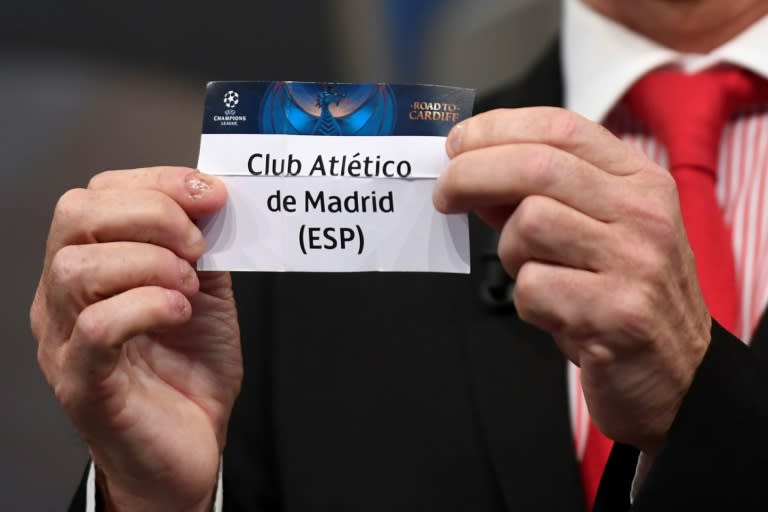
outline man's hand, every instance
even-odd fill
[[[683,227],[675,184],[669,173],[600,126],[566,110],[546,108],[498,110],[479,115],[454,128],[446,142],[451,161],[435,187],[434,204],[443,213],[473,211],[501,232],[498,250],[503,267],[515,279],[514,300],[521,318],[551,333],[565,355],[582,369],[582,384],[589,408],[598,427],[611,438],[634,445],[652,456],[659,450],[709,344],[711,320],[698,286],[694,259]]]
[[[226,202],[226,190],[218,179],[187,168],[152,168],[101,173],[92,179],[87,188],[68,191],[58,202],[49,235],[43,271],[31,310],[31,326],[38,343],[38,362],[63,407],[83,435],[99,472],[101,489],[114,510],[204,510],[210,507],[231,409],[241,383],[242,367],[237,316],[228,273],[196,273],[193,266],[205,247],[202,235],[192,220],[215,213]]]

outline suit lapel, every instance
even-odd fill
[[[510,510],[579,511],[576,505],[583,500],[577,463],[574,455],[567,397],[565,361],[548,334],[524,323],[516,315],[513,307],[500,308],[491,306],[482,299],[487,276],[495,272],[491,261],[490,268],[476,269],[473,275],[474,299],[467,307],[468,314],[464,325],[469,372],[479,425],[501,491]],[[477,112],[499,107],[513,107],[562,104],[562,90],[558,47],[554,45],[520,85],[495,92],[480,100]],[[472,262],[486,262],[495,254],[496,234],[473,219],[472,229],[473,249]]]
[[[750,345],[757,355],[768,361],[768,307],[763,313],[761,320],[758,324],[751,341]]]

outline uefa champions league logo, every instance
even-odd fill
[[[236,92],[231,90],[226,92],[223,99],[224,105],[229,109],[233,109],[239,102],[239,94]]]
[[[242,122],[247,122],[247,115],[238,114],[234,107],[239,104],[239,93],[230,89],[223,95],[222,100],[225,109],[223,112],[224,115],[213,114],[213,121],[224,127],[224,126],[237,127]]]

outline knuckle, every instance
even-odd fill
[[[675,196],[670,198],[664,193],[654,189],[647,194],[630,196],[625,197],[621,207],[626,218],[632,219],[638,235],[642,236],[650,243],[657,246],[670,248],[672,244],[676,243],[682,232],[679,210],[677,203],[676,191],[674,191]]]
[[[43,306],[43,299],[41,298],[42,292],[40,285],[37,290],[29,311],[29,323],[33,336],[38,343],[42,342],[44,329],[43,330],[44,319],[44,315],[42,310]]]
[[[556,152],[554,148],[545,145],[535,144],[525,146],[523,156],[527,165],[528,171],[532,180],[532,188],[545,192],[551,189],[555,181],[555,177],[553,172],[553,168]]]
[[[53,384],[54,380],[54,374],[51,370],[51,364],[47,350],[41,345],[39,345],[36,354],[36,358],[38,366],[40,369],[46,380],[49,384]]]
[[[142,218],[140,222],[147,228],[137,233],[136,238],[132,241],[157,243],[164,239],[172,240],[181,239],[192,223],[177,203],[161,192],[149,190],[144,192],[146,201],[141,213]]]
[[[146,249],[145,253],[140,257],[140,270],[136,270],[136,286],[143,286],[163,285],[172,286],[181,279],[181,273],[184,266],[189,264],[175,255],[172,251],[163,247],[156,246]]]
[[[653,295],[647,286],[637,285],[630,287],[626,287],[615,294],[615,300],[611,302],[614,313],[613,317],[621,330],[627,333],[634,339],[649,339],[649,337],[642,334],[646,330],[654,315],[653,310]]]
[[[50,268],[50,278],[56,286],[60,286],[67,289],[71,288],[81,282],[83,274],[83,265],[88,260],[82,256],[80,249],[76,246],[64,246],[55,253],[51,261]]]
[[[164,275],[173,275],[179,272],[179,267],[184,263],[170,250],[163,247],[156,246],[151,251],[147,253],[146,259],[147,267],[147,281],[143,284],[149,284],[160,279]]]
[[[74,391],[74,387],[67,377],[56,378],[53,382],[49,382],[54,395],[64,411],[70,414],[74,413],[76,411],[79,400]]]
[[[166,195],[160,192],[152,191],[151,196],[152,214],[154,219],[170,226],[182,225],[180,221],[188,219],[176,202]]]
[[[517,231],[520,237],[527,241],[537,240],[547,228],[547,217],[543,199],[539,196],[526,196],[518,206],[515,213],[516,225]]]
[[[664,207],[662,211],[666,212],[670,221],[673,216],[671,211],[679,210],[680,206],[680,197],[677,190],[677,185],[672,175],[668,173],[663,173],[660,178],[661,182],[661,192],[659,195],[663,203]]]
[[[637,247],[633,248],[632,259],[632,266],[639,277],[644,280],[654,279],[658,276],[663,274],[663,270],[666,264],[666,257],[652,247],[644,246],[646,247]]]
[[[537,273],[534,266],[527,264],[522,264],[516,276],[513,294],[514,301],[519,313],[524,320],[523,313],[530,313],[530,306],[535,296],[538,278]]]
[[[104,341],[107,337],[109,326],[108,320],[96,312],[91,308],[85,308],[76,319],[73,331],[73,336],[77,341],[89,344],[98,344]]]
[[[58,200],[54,210],[54,223],[75,223],[80,216],[82,211],[82,206],[86,199],[87,193],[85,189],[75,188],[77,189],[71,189],[64,193]]]
[[[87,186],[88,189],[96,189],[105,188],[118,171],[110,170],[106,170],[108,171],[103,171],[91,177]]]
[[[642,216],[644,230],[647,234],[648,238],[654,242],[654,244],[665,250],[672,248],[675,244],[682,231],[677,221],[667,205],[658,205],[658,208],[650,208],[645,210]]]
[[[551,301],[546,297],[552,293],[546,290],[544,275],[546,271],[540,266],[532,262],[525,262],[521,267],[516,280],[513,292],[513,300],[519,317],[526,322],[548,331],[554,335],[558,335],[567,331],[570,325],[568,320],[561,316],[562,312],[550,305]]]
[[[671,173],[659,167],[657,172],[652,171],[650,186],[650,197],[656,199],[655,206],[667,205],[668,210],[670,205],[678,204],[679,200],[677,185]]]
[[[170,176],[172,176],[182,168],[165,166],[157,166],[155,167],[148,167],[123,171],[125,173],[143,188],[154,189],[152,188],[162,189],[164,181]]]
[[[677,198],[677,185],[672,173],[660,167],[656,167],[658,171],[655,176],[658,181],[659,181],[659,185],[666,194]]]
[[[498,108],[488,112],[484,115],[478,118],[473,120],[473,137],[477,140],[490,140],[497,141],[504,140],[504,136],[507,132],[508,127],[507,120],[510,109]]]
[[[611,130],[602,124],[598,123],[591,123],[591,127],[596,131],[596,136],[600,139],[611,140],[615,143],[617,148],[621,148],[617,152],[618,157],[615,163],[619,164],[623,162],[631,162],[635,155],[633,147],[623,143]],[[586,120],[580,116],[575,122],[577,123],[582,123]],[[579,130],[582,128],[575,128],[575,130]]]
[[[549,139],[554,142],[562,142],[572,140],[577,134],[581,120],[578,115],[565,109],[559,108],[553,108],[549,110],[548,122],[548,131]]]
[[[461,197],[463,191],[466,187],[466,158],[464,153],[451,160],[446,168],[441,179],[441,192],[448,204],[454,203],[457,199]]]
[[[519,271],[521,263],[522,255],[514,236],[505,236],[503,233],[500,238],[498,248],[497,250],[500,261],[504,269],[511,277],[515,278]]]
[[[38,365],[45,375],[48,362],[47,357],[44,350],[43,350],[41,345],[38,346],[36,353],[36,358]]]
[[[67,335],[66,319],[62,318],[61,311],[56,310],[59,305],[51,303],[51,299],[45,286],[41,284],[37,290],[29,312],[29,317],[30,327],[33,337],[37,344],[38,350],[54,347],[64,339]]]
[[[61,370],[58,359],[58,352],[53,350],[51,347],[42,343],[38,345],[36,353],[36,361],[39,369],[49,385],[53,388],[57,385],[61,377]]]

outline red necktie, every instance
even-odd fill
[[[601,478],[609,455],[613,446],[613,441],[600,432],[590,418],[586,442],[580,464],[582,484],[584,489],[587,506],[587,510],[591,510],[594,503]]]
[[[667,149],[671,173],[677,184],[683,221],[696,259],[696,267],[701,290],[711,315],[724,327],[733,333],[737,333],[740,305],[732,248],[732,237],[716,198],[716,183],[718,154],[722,132],[728,120],[736,111],[761,102],[768,98],[768,88],[763,80],[743,70],[734,68],[718,68],[695,74],[669,70],[651,73],[639,81],[627,95],[627,103],[636,116],[645,122],[651,131]]]
[[[728,120],[736,111],[768,100],[768,85],[760,78],[743,70],[732,68],[718,68],[694,74],[673,70],[654,71],[636,83],[624,99],[636,117],[645,122],[652,133],[667,149],[670,170],[677,185],[683,221],[695,256],[699,284],[711,315],[730,332],[737,333],[740,305],[732,248],[732,237],[716,198],[716,180],[719,146],[723,129]],[[612,446],[612,441],[603,435],[591,422],[581,463],[582,477],[589,509],[591,509],[603,470]]]

